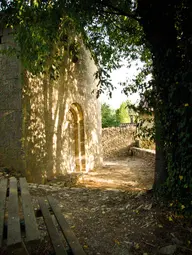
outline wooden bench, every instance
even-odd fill
[[[9,179],[4,179],[0,180],[0,254],[3,249],[7,249],[8,253],[19,254],[29,254],[27,247],[37,245],[40,241],[40,234],[37,223],[35,212],[32,205],[27,182],[25,178],[21,178],[17,181],[13,176]],[[85,253],[61,212],[57,201],[50,196],[46,197],[42,197],[38,199],[41,214],[43,217],[48,233],[56,255],[63,255],[67,254],[80,255],[85,255]],[[54,218],[59,226],[59,231],[54,223]],[[64,236],[61,238],[60,232]],[[63,242],[63,238],[67,242]]]

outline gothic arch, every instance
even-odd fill
[[[70,148],[69,148],[71,156],[71,160],[73,165],[72,167],[72,171],[84,171],[85,169],[85,143],[84,124],[84,116],[82,108],[78,103],[73,103],[70,107],[68,114],[68,120],[70,124],[69,127],[69,136],[70,142],[69,144]]]

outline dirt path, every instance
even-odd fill
[[[35,208],[38,208],[37,197],[49,194],[56,198],[63,213],[79,240],[85,251],[89,255],[146,255],[165,254],[188,255],[192,254],[192,247],[191,243],[192,237],[192,232],[190,222],[180,217],[176,217],[159,203],[155,202],[150,193],[146,193],[145,190],[151,188],[153,177],[153,162],[147,162],[139,159],[131,158],[129,159],[117,160],[106,162],[103,168],[91,173],[84,175],[79,185],[80,187],[65,188],[55,182],[50,185],[44,185],[30,184],[30,191],[32,195]],[[36,254],[46,255],[51,254],[51,248],[49,239],[45,234],[45,225],[40,218],[39,225],[42,235],[47,242],[46,249],[42,249],[42,245]]]
[[[99,188],[110,187],[117,188],[127,190],[135,190],[139,191],[144,190],[151,189],[152,187],[154,175],[154,162],[148,162],[143,159],[133,157],[129,157],[129,158],[110,160],[104,162],[103,168],[90,172],[82,177],[80,183],[84,184],[87,187],[101,187]]]

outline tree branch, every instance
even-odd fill
[[[112,14],[114,15],[125,16],[129,18],[134,19],[139,22],[139,18],[134,14],[129,12],[123,11],[125,10],[119,9],[120,8],[114,6],[109,3],[101,3],[102,6],[110,9],[112,10],[107,11],[103,10],[104,13]]]

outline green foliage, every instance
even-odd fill
[[[148,113],[144,114],[141,114],[137,116],[136,123],[136,131],[134,135],[136,140],[137,139],[139,138],[140,142],[142,148],[151,149],[155,149],[155,131],[154,118],[153,113],[150,114]]]
[[[146,36],[150,44],[150,50],[153,56],[153,72],[154,80],[153,91],[156,100],[153,102],[156,118],[156,141],[160,141],[165,157],[165,166],[167,173],[164,189],[161,190],[161,196],[167,196],[174,201],[175,206],[185,208],[186,211],[191,209],[191,200],[190,196],[192,189],[192,156],[191,152],[192,144],[192,134],[190,130],[192,130],[192,113],[191,108],[192,84],[190,80],[191,73],[190,69],[192,56],[189,44],[191,37],[191,30],[188,29],[188,25],[191,21],[191,4],[187,1],[177,1],[171,4],[166,3],[162,4],[159,0],[151,3],[150,7],[147,12],[145,6],[140,5],[140,13],[142,17],[142,22]],[[162,22],[159,24],[159,19]],[[157,31],[157,24],[159,27]],[[154,17],[154,11],[156,14]]]
[[[143,148],[153,148],[154,150],[155,138],[155,132],[154,111],[154,105],[153,103],[155,99],[154,91],[153,90],[148,88],[142,93],[140,93],[140,101],[138,105],[137,106],[133,105],[131,105],[131,107],[136,115],[135,124],[136,122],[136,131],[134,135],[136,139],[140,138],[138,139],[142,142],[140,143],[146,146]],[[140,77],[141,72],[138,76]]]
[[[119,124],[116,118],[116,115],[114,110],[112,110],[108,104],[104,103],[104,105],[103,103],[101,107],[102,121],[102,126],[103,128],[108,127],[118,126]]]
[[[126,58],[130,64],[132,59],[136,59],[142,56],[144,60],[147,52],[143,42],[144,42],[143,30],[136,18],[136,11],[135,4],[131,1],[121,1],[121,3],[114,1],[112,3],[98,0],[96,1],[69,1],[65,0],[51,1],[25,1],[17,0],[7,4],[7,13],[10,26],[17,25],[18,28],[17,37],[19,44],[22,48],[21,55],[23,51],[23,62],[38,71],[42,69],[42,65],[46,64],[49,57],[48,53],[53,52],[54,42],[57,42],[61,33],[66,34],[65,30],[67,29],[72,33],[75,27],[76,34],[80,33],[84,43],[89,49],[98,67],[98,71],[95,76],[99,79],[98,95],[102,92],[107,91],[111,96],[111,92],[114,88],[111,82],[110,75],[110,71],[120,67],[120,59]],[[73,28],[66,23],[61,26],[61,19],[65,17],[73,23]],[[130,15],[131,19],[126,16],[126,12]],[[122,15],[117,12],[124,10]],[[29,63],[35,60],[35,65]]]
[[[30,4],[26,1],[15,1],[9,5],[3,16],[7,17],[6,21],[8,26],[14,29],[14,38],[18,46],[14,48],[14,49],[21,60],[24,68],[25,68],[33,74],[48,73],[51,79],[57,79],[59,69],[64,62],[66,57],[72,61],[77,58],[80,41],[77,36],[77,30],[74,21],[67,15],[63,9],[51,1],[31,1]],[[10,13],[14,13],[14,15],[10,15]],[[11,46],[8,50],[10,51]]]
[[[116,110],[116,113],[117,119],[119,122],[120,123],[134,123],[136,119],[136,113],[133,109],[132,107],[133,107],[130,102],[130,101],[126,100],[128,101],[122,102],[122,103],[119,108],[119,109]]]
[[[128,111],[127,104],[128,103],[124,102],[119,106],[121,107],[117,110],[116,114],[117,114],[118,121],[121,123],[129,123],[129,119],[130,121]]]

